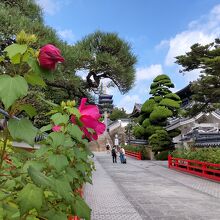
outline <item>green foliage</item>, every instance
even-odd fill
[[[157,130],[154,134],[149,137],[149,143],[152,148],[152,151],[156,153],[154,154],[159,154],[157,153],[165,150],[174,148],[172,146],[172,141],[168,134],[166,130],[162,129],[161,130]]]
[[[121,108],[114,108],[112,111],[112,112],[109,117],[110,120],[114,121],[121,118],[127,118],[128,116],[125,110],[124,109],[124,108],[119,109]]]
[[[179,135],[180,133],[181,135],[181,130],[179,129],[174,129],[170,131],[168,131],[168,133],[171,138],[173,138]]]
[[[183,149],[178,149],[172,152],[171,154],[173,157],[187,159],[192,160],[196,160],[200,161],[213,163],[220,164],[220,149],[218,148],[210,147],[208,148],[201,148]]]
[[[189,109],[189,115],[195,115],[202,111],[205,112],[213,111],[217,107],[216,104],[219,104],[220,95],[219,88],[219,84],[220,76],[219,72],[220,58],[219,60],[220,54],[220,50],[219,46],[220,44],[220,40],[216,38],[215,42],[205,45],[195,44],[191,46],[191,50],[184,55],[176,56],[176,63],[182,66],[182,70],[179,72],[189,72],[189,75],[192,70],[196,70],[200,71],[201,75],[197,80],[193,82],[190,88],[193,94],[192,98],[195,104],[192,109]]]
[[[129,151],[136,152],[140,152],[141,154],[141,159],[144,160],[148,160],[150,159],[150,155],[149,148],[145,147],[147,146],[140,145],[140,146],[127,145],[123,147],[125,148],[124,149]]]
[[[154,99],[150,99],[146,101],[142,106],[141,111],[147,114],[149,114],[153,111],[156,106],[156,103]]]
[[[145,129],[145,138],[148,138],[158,130],[161,130],[161,126],[157,126],[150,124],[152,125],[147,126]]]
[[[173,116],[173,112],[167,108],[163,106],[158,106],[158,107],[154,109],[151,113],[149,117],[150,121],[155,124],[158,123],[165,121],[167,118]]]
[[[139,138],[143,137],[145,133],[145,129],[142,127],[138,125],[136,126],[134,126],[133,129],[132,133],[136,136],[135,137]]]
[[[150,120],[147,118],[143,121],[142,126],[145,128],[151,125]]]
[[[73,46],[68,45],[59,38],[55,30],[45,25],[44,24],[41,10],[34,0],[25,0],[13,1],[4,0],[0,2],[0,60],[2,60],[1,55],[7,52],[5,51],[10,49],[10,47],[3,52],[4,49],[12,43],[12,48],[19,46],[21,48],[20,53],[13,57],[13,62],[18,64],[21,59],[24,61],[27,52],[32,52],[27,50],[24,54],[23,53],[27,43],[35,48],[39,48],[49,42],[59,48],[62,52],[63,57],[65,57],[65,63],[54,71],[53,74],[42,74],[42,70],[40,70],[40,75],[36,68],[33,67],[34,63],[31,64],[31,60],[28,60],[28,65],[31,65],[31,72],[22,71],[26,68],[24,65],[21,71],[24,75],[25,79],[31,86],[32,93],[39,93],[37,92],[45,93],[45,97],[59,104],[63,100],[74,99],[77,101],[83,97],[91,97],[86,87],[84,80],[74,74],[79,68],[75,65],[75,58]],[[48,117],[43,116],[50,110],[46,103],[40,103],[34,98],[30,98],[31,104],[34,105],[40,114],[32,119],[37,127],[45,125],[48,121]],[[12,76],[17,69],[18,65],[13,67],[6,62],[1,62],[0,69]],[[28,42],[24,38],[24,34],[16,39],[16,44],[13,44],[15,41],[15,35],[21,31],[23,30],[29,33],[34,33],[39,39],[34,38],[32,34],[28,36]],[[40,90],[35,86],[41,85],[44,88]],[[39,67],[36,59],[32,59],[35,61],[35,67]],[[57,81],[48,78],[49,75],[53,77]],[[21,56],[21,54],[25,55]]]
[[[57,219],[67,219],[68,216],[77,214],[82,218],[89,220],[91,211],[83,199],[79,197],[78,190],[87,182],[91,183],[91,177],[94,166],[89,157],[90,153],[87,148],[87,141],[83,139],[83,133],[81,130],[80,113],[74,106],[74,102],[68,102],[61,105],[52,104],[53,108],[50,113],[50,121],[46,126],[39,130],[35,128],[29,118],[36,114],[35,108],[31,104],[29,97],[25,95],[29,93],[27,84],[31,82],[24,75],[30,72],[37,73],[40,78],[44,81],[45,72],[41,72],[40,68],[35,66],[39,63],[29,61],[36,58],[36,54],[28,42],[25,47],[17,45],[6,47],[6,51],[4,59],[6,71],[11,73],[11,75],[0,75],[0,82],[6,90],[8,94],[4,94],[5,90],[0,90],[0,105],[4,106],[9,116],[8,122],[1,133],[0,156],[0,217],[3,219],[25,219],[29,220],[44,219],[52,220]],[[35,138],[39,132],[48,131],[47,137],[40,143],[40,149],[30,152],[13,148],[9,148],[9,140],[14,140],[23,141],[33,146]],[[25,41],[25,36],[30,40],[35,38],[21,32],[19,40]],[[74,114],[78,125],[73,125],[69,119]],[[61,127],[59,132],[51,132],[51,128],[56,125]],[[32,84],[36,85],[37,78],[32,78]],[[16,117],[17,114],[23,117],[19,121]],[[51,104],[51,102],[41,98],[47,103]],[[37,96],[31,96],[32,100]],[[10,72],[10,68],[15,70]],[[26,48],[24,51],[21,48]]]
[[[0,92],[0,98],[6,109],[8,109],[14,102],[16,100],[27,95],[28,87],[26,80],[23,77],[19,76],[11,77],[7,75],[0,75],[0,85],[1,83]]]
[[[38,211],[42,208],[43,202],[43,190],[35,185],[33,184],[28,183],[19,193],[18,196],[18,201],[20,208],[21,211],[20,212],[21,216],[33,209],[35,209]]]
[[[165,151],[172,148],[172,142],[171,140],[177,132],[171,132],[167,133],[164,129],[167,123],[167,119],[173,116],[176,116],[179,112],[181,101],[179,96],[171,92],[168,88],[173,88],[174,86],[169,77],[163,74],[156,77],[151,85],[151,89],[150,94],[152,94],[152,97],[146,101],[143,105],[141,110],[141,114],[139,117],[139,123],[140,125],[136,127],[133,131],[134,135],[138,138],[143,138],[147,139],[152,147],[153,152],[157,155],[158,152]],[[166,158],[167,154],[168,153],[164,152],[157,158]]]
[[[181,104],[181,99],[180,98],[177,94],[173,93],[168,93],[170,94],[167,94],[163,97],[177,101],[179,101]]]
[[[32,124],[30,120],[24,118],[20,120],[14,119],[9,119],[8,124],[8,129],[11,135],[14,140],[19,140],[19,141],[23,140],[28,143],[32,146],[34,145],[34,141],[37,134],[37,130]]]
[[[130,45],[125,41],[119,38],[117,34],[113,33],[108,33],[97,31],[96,32],[87,36],[83,39],[75,44],[74,48],[74,59],[75,69],[84,69],[88,71],[87,80],[87,85],[91,88],[99,88],[101,78],[107,78],[111,79],[114,85],[123,93],[128,92],[132,87],[134,83],[135,77],[135,71],[134,66],[136,62],[136,57],[132,53]]]
[[[178,109],[180,108],[180,103],[176,102],[176,101],[169,98],[165,98],[161,100],[159,104],[159,105],[164,106],[165,106],[169,109],[175,109],[173,110]]]
[[[155,159],[158,160],[167,160],[168,158],[168,156],[170,152],[170,150],[167,150],[163,151],[159,153],[156,155],[155,154]]]

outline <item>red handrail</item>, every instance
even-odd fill
[[[141,152],[134,152],[126,150],[125,149],[125,153],[128,157],[129,156],[136,158],[137,160],[141,160],[142,158]]]
[[[169,168],[178,170],[193,174],[198,176],[217,181],[220,181],[220,164],[216,164],[207,162],[204,162],[196,160],[191,160],[180,158],[175,158],[170,155],[168,157],[168,166]]]

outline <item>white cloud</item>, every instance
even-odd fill
[[[163,74],[162,66],[159,64],[154,64],[148,67],[141,68],[137,68],[136,73],[136,77],[137,81],[144,80],[149,80],[154,78],[158,75]]]
[[[56,0],[36,0],[36,3],[42,8],[44,12],[50,15],[54,15],[55,14],[60,10],[60,2]]]
[[[58,12],[60,11],[63,6],[67,6],[71,4],[72,3],[71,0],[35,0],[35,1],[43,10],[43,12],[49,15],[54,15]]]
[[[170,66],[174,65],[175,59],[176,56],[184,54],[190,50],[190,46],[191,46],[196,43],[205,44],[209,44],[207,43],[213,42],[214,39],[220,36],[220,5],[216,5],[210,12],[210,13],[206,15],[201,17],[200,19],[190,22],[187,29],[170,39],[168,43],[169,47],[169,49],[165,59],[165,65]],[[156,46],[157,49],[164,45],[164,44],[168,44],[166,40],[162,40],[158,46]]]
[[[70,43],[74,43],[75,41],[75,37],[72,30],[70,29],[66,29],[62,30],[58,30],[58,35],[64,40]]]
[[[141,103],[141,101],[138,95],[125,95],[120,101],[117,106],[117,107],[122,108],[124,108],[125,109],[127,113],[131,113],[133,109],[135,103]]]
[[[158,50],[163,48],[169,46],[169,40],[162,40],[158,45],[157,44],[155,48]]]
[[[170,40],[169,45],[169,50],[166,56],[165,63],[165,64],[169,66],[173,65],[175,61],[175,57],[179,55],[182,55],[189,51],[191,46],[196,43],[205,44],[212,42],[215,38],[216,37],[213,33],[207,34],[201,31],[187,31],[176,35],[175,37]]]

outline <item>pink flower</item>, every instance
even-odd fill
[[[99,135],[105,132],[105,124],[100,122],[99,119],[101,116],[101,115],[97,106],[95,105],[85,105],[87,98],[83,98],[79,107],[80,115],[81,113],[80,120],[83,125],[80,129],[84,132],[85,136],[91,140],[97,140]],[[75,116],[76,115],[72,115],[71,118],[71,122],[75,124],[76,123]],[[90,129],[93,129],[94,131],[93,133]]]
[[[61,126],[57,125],[56,125],[52,127],[52,131],[57,132],[59,132],[61,130]]]
[[[50,70],[54,70],[57,62],[64,62],[64,58],[61,55],[61,54],[60,50],[53,45],[52,44],[48,44],[44,46],[40,49],[39,57],[38,58],[40,66],[45,69]]]

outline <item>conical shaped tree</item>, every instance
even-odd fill
[[[174,88],[174,86],[170,79],[167,75],[163,74],[156,77],[151,85],[151,89],[150,94],[152,95],[142,106],[141,113],[139,117],[139,125],[134,128],[134,133],[138,138],[143,137],[148,141],[157,156],[158,152],[165,151],[172,149],[172,136],[166,131],[164,127],[165,127],[167,123],[167,119],[171,117],[177,116],[180,107],[181,101],[179,96],[171,92],[170,88]]]

